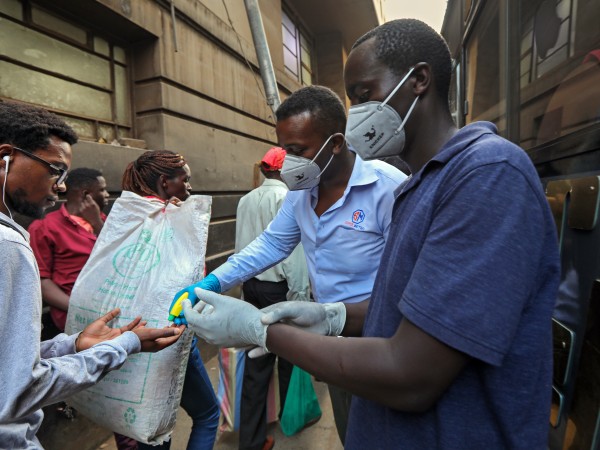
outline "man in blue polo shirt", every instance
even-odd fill
[[[344,304],[346,314],[331,315],[322,305],[286,303],[267,314],[249,307],[239,308],[235,300],[212,292],[196,290],[201,299],[213,307],[203,315],[186,303],[183,310],[192,330],[221,346],[254,344],[266,348],[324,380],[338,385],[354,394],[345,445],[345,449],[454,448],[546,448],[550,410],[552,367],[551,318],[559,281],[559,264],[556,228],[539,179],[529,158],[520,148],[498,136],[494,124],[481,121],[456,130],[447,104],[451,73],[451,58],[444,39],[427,25],[411,18],[382,24],[358,40],[349,54],[344,73],[346,91],[352,103],[345,136],[363,159],[398,154],[411,169],[412,177],[399,189],[389,235],[366,315],[351,304]],[[314,333],[332,335],[342,330],[343,335],[363,334],[360,338],[338,339]]]
[[[348,148],[344,136],[346,117],[344,105],[334,92],[322,86],[309,86],[294,92],[278,107],[276,131],[279,144],[287,153],[280,176],[290,189],[279,212],[269,226],[260,236],[197,284],[180,291],[176,299],[185,291],[195,300],[193,288],[198,287],[218,292],[225,291],[259,274],[288,257],[301,241],[305,252],[313,296],[318,303],[329,304],[341,302],[360,305],[365,311],[388,234],[395,191],[406,178],[404,174],[390,165],[380,161],[364,161]],[[330,393],[338,432],[343,443],[351,396],[330,383]]]

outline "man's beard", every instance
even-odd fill
[[[31,218],[39,219],[43,217],[46,209],[42,206],[31,203],[26,201],[25,199],[27,195],[23,189],[16,189],[12,196],[11,200],[13,211]]]

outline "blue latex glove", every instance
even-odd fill
[[[174,297],[169,308],[169,322],[173,321],[177,325],[188,325],[182,310],[182,301],[187,298],[193,306],[199,301],[194,290],[198,288],[218,293],[221,293],[221,286],[217,277],[212,274],[210,274],[197,283],[186,287],[178,292]]]

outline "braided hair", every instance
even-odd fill
[[[156,191],[157,184],[161,175],[165,175],[168,178],[172,178],[178,175],[186,164],[186,160],[180,154],[167,150],[158,150],[144,152],[138,159],[128,164],[123,176],[122,183],[122,189],[133,192],[142,196],[160,196]]]

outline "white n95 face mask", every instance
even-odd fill
[[[346,139],[354,151],[364,160],[371,160],[383,157],[396,156],[402,152],[405,141],[404,126],[417,102],[419,97],[415,99],[408,111],[404,120],[400,116],[394,109],[387,104],[397,91],[406,81],[415,68],[411,68],[394,89],[383,102],[373,101],[350,107],[346,127]]]
[[[280,174],[281,178],[290,190],[300,190],[313,188],[319,184],[320,177],[325,171],[333,159],[333,154],[322,171],[315,160],[336,133],[332,135],[328,138],[312,160],[299,156],[287,154],[284,160]]]

